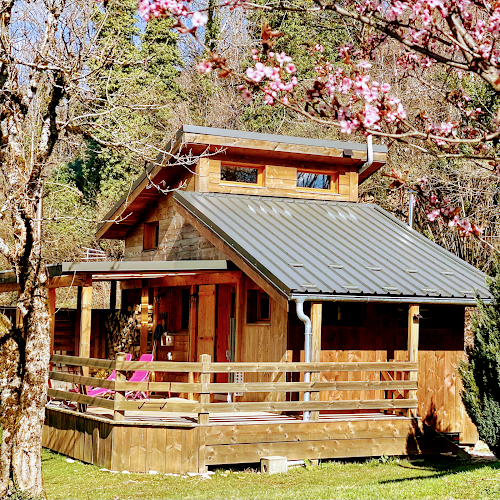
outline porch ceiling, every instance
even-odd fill
[[[187,218],[214,243],[223,243],[228,254],[239,267],[243,265],[258,275],[283,296],[289,299],[300,297],[310,300],[357,300],[382,302],[441,303],[475,305],[475,289],[484,300],[491,297],[486,285],[486,275],[412,229],[376,205],[351,203],[176,191],[174,198]]]

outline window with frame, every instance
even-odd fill
[[[246,322],[249,324],[263,322],[269,322],[270,318],[270,302],[269,295],[265,292],[261,290],[247,290],[247,313]]]
[[[331,173],[317,171],[297,170],[296,184],[297,188],[306,189],[336,192],[336,175]]]
[[[237,183],[248,184],[257,186],[261,186],[263,182],[262,180],[263,176],[263,167],[226,164],[221,164],[221,172],[220,179],[222,183]]]
[[[159,240],[159,223],[158,221],[144,224],[143,247],[144,250],[152,250],[158,248]]]

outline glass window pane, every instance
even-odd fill
[[[221,165],[221,181],[236,182],[240,182],[256,184],[258,183],[258,178],[259,168],[246,167]]]
[[[331,189],[331,175],[327,174],[320,174],[307,172],[303,172],[297,171],[297,187],[311,188],[316,189]]]

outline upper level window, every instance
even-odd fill
[[[221,182],[232,182],[249,184],[258,185],[262,185],[262,176],[263,168],[257,167],[251,167],[236,165],[221,164]]]
[[[158,249],[159,239],[159,223],[157,220],[156,222],[144,223],[143,249],[146,250]]]
[[[300,188],[318,189],[325,190],[332,190],[332,175],[330,174],[312,172],[302,171],[298,170],[297,173],[297,187]]]

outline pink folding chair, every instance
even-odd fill
[[[146,382],[149,380],[150,372],[149,370],[139,370],[134,372],[128,382]],[[125,395],[127,399],[134,399],[132,400],[141,399],[149,399],[148,391],[127,391]],[[148,362],[152,362],[154,358],[153,354],[144,354],[140,357],[139,361]]]
[[[95,397],[113,394],[115,391],[101,387],[94,388],[88,385],[87,390],[87,395]],[[116,377],[116,370],[113,370],[106,380],[110,381],[114,381]],[[132,361],[132,354],[128,353],[126,355],[126,361]],[[78,389],[71,389],[70,392],[78,392]]]

